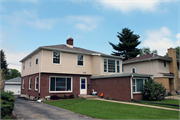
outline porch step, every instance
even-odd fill
[[[94,98],[98,98],[97,94],[96,96],[92,95],[80,95],[81,98],[90,99]]]

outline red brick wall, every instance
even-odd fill
[[[142,100],[143,98],[143,94],[141,93],[134,93],[133,95],[133,99],[136,100]]]
[[[91,88],[98,93],[99,96],[102,92],[104,94],[104,98],[110,98],[120,100],[127,101],[131,101],[130,83],[130,77],[121,77],[117,78],[108,78],[92,79],[91,82]]]
[[[41,73],[41,79],[40,98],[44,98],[46,96],[51,96],[55,95],[60,96],[64,95],[68,96],[69,95],[74,94],[75,97],[77,95],[80,94],[80,77],[87,77],[87,86],[88,86],[89,83],[90,85],[90,76],[88,75],[81,75],[65,74],[59,74],[45,73]],[[69,93],[49,93],[49,77],[51,76],[66,76],[73,77],[73,84],[72,89],[73,87],[73,92]],[[25,94],[27,93],[28,95],[38,97],[39,90],[39,88],[37,93],[35,90],[35,77],[40,74],[33,74],[35,75],[30,75],[25,77],[22,77],[22,81],[23,79],[24,78],[25,80],[25,84],[24,88],[26,89],[22,89],[22,85],[21,86],[21,94]],[[31,90],[29,90],[29,77],[32,77],[32,86]],[[90,94],[91,90],[91,89],[87,87],[87,91],[87,94]],[[20,83],[22,84],[24,82]]]

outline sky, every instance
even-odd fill
[[[0,49],[4,51],[6,56],[6,60],[8,64],[8,68],[16,69],[21,72],[21,65],[20,60],[39,47],[42,46],[65,44],[69,34],[74,40],[74,46],[108,54],[112,53],[113,49],[109,43],[119,44],[119,39],[117,38],[118,32],[120,33],[123,28],[129,28],[135,34],[140,36],[139,40],[141,43],[138,48],[148,47],[152,50],[157,50],[159,55],[164,56],[170,47],[174,48],[180,45],[180,0],[0,0]]]

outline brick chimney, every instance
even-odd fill
[[[73,48],[73,37],[72,39],[71,37],[67,39],[67,46]]]
[[[178,90],[179,88],[179,75],[177,67],[177,61],[176,54],[176,50],[172,48],[169,48],[168,51],[168,57],[171,57],[172,58],[172,62],[170,62],[169,67],[170,72],[173,73],[174,73],[175,77],[175,88],[174,89]]]

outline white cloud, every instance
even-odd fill
[[[169,0],[164,1],[162,0],[99,0],[101,5],[106,8],[108,9],[112,9],[124,12],[124,13],[136,10],[145,11],[151,11],[153,12],[157,10],[158,5],[164,4],[163,3],[168,1]]]
[[[171,36],[171,31],[166,27],[162,27],[161,29],[157,30],[150,30],[146,31],[147,39],[145,39],[141,45],[141,46],[145,47],[149,47],[151,50],[155,50],[155,49],[157,50],[159,55],[163,55],[162,56],[166,54],[168,48],[173,47],[171,48],[177,47],[177,43],[178,41],[173,42],[175,41],[173,41],[169,38],[167,38]]]
[[[180,39],[180,34],[179,32],[176,36],[177,39]]]
[[[37,14],[36,15],[36,11],[32,10],[24,10],[20,12],[13,12],[13,14],[11,15],[2,15],[2,18],[4,22],[7,22],[13,26],[17,26],[25,24],[31,26],[36,27],[34,28],[45,29],[52,29],[53,25],[58,20],[56,19],[51,19],[39,18]]]
[[[75,28],[82,30],[86,30],[90,31],[98,27],[94,24],[93,24],[90,26],[88,26],[82,23],[77,23],[79,24],[76,24]]]

